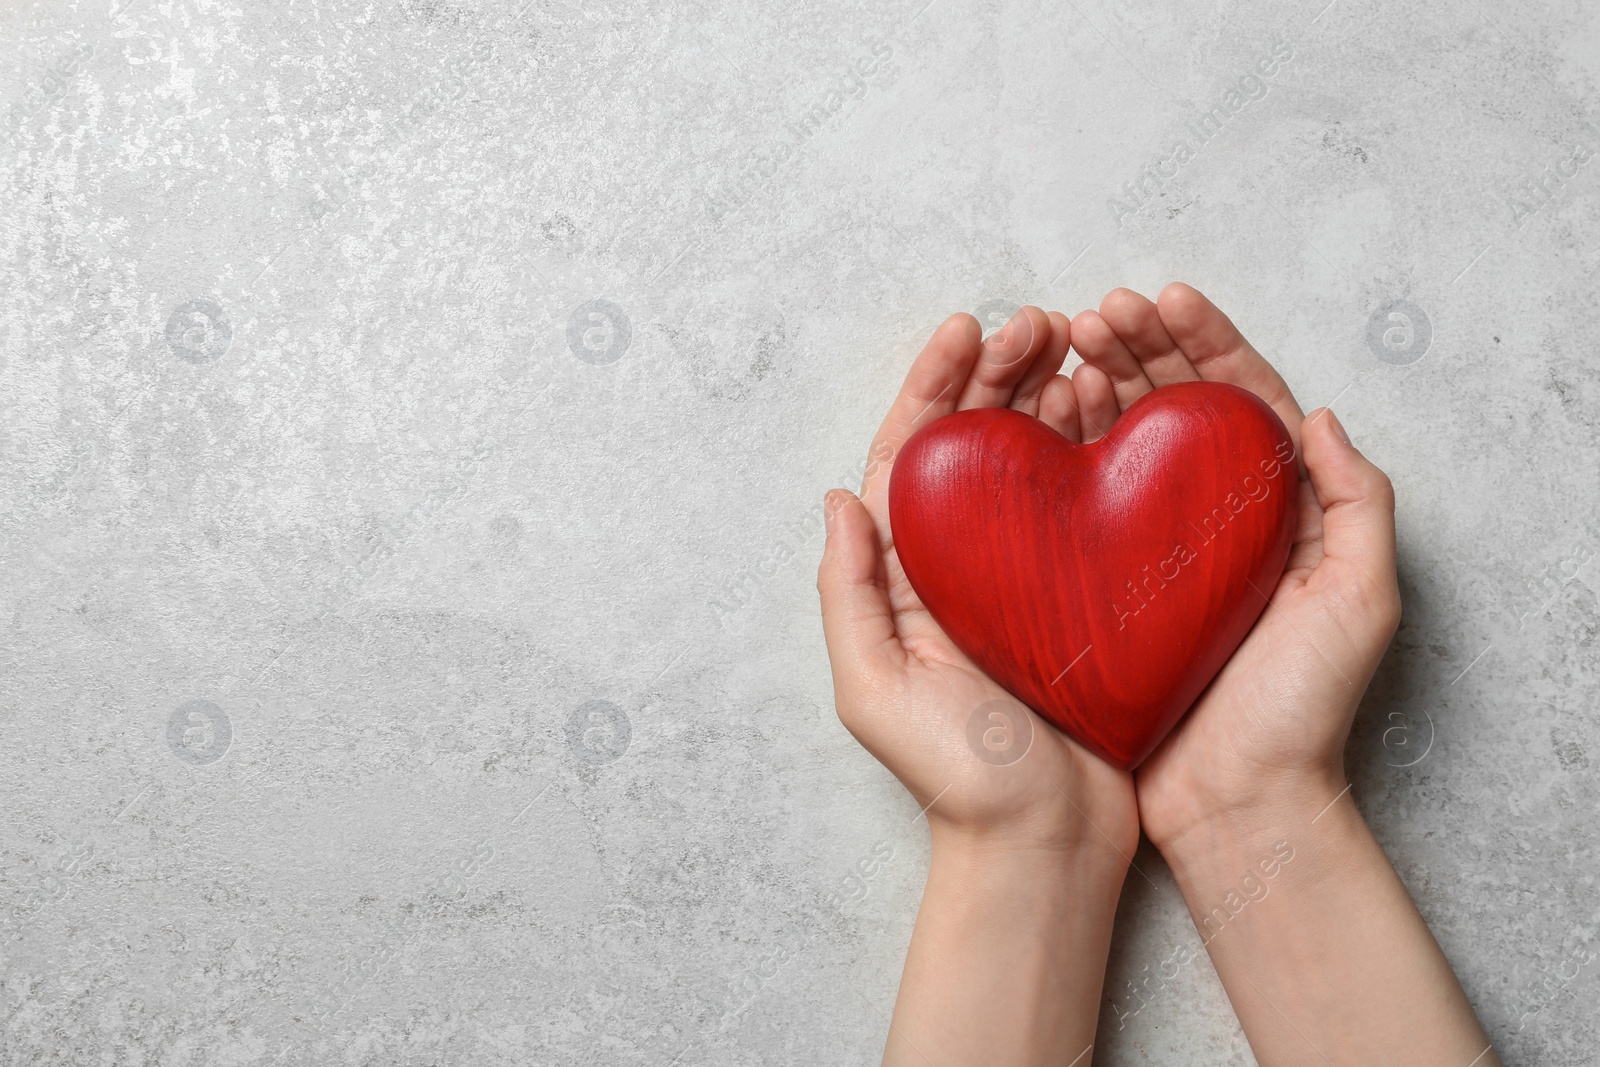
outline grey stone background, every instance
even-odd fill
[[[0,10],[0,405],[0,802],[0,1062],[7,1064],[875,1064],[928,856],[916,806],[836,723],[813,591],[823,491],[859,477],[869,437],[921,340],[951,310],[981,311],[991,326],[1022,301],[1075,313],[1121,283],[1151,293],[1178,277],[1206,290],[1283,369],[1306,407],[1330,402],[1399,488],[1406,618],[1348,752],[1355,795],[1404,875],[1509,1063],[1591,1064],[1597,1043],[1597,611],[1596,268],[1600,261],[1600,14],[1576,0],[1259,3],[594,4],[559,0],[235,5],[193,0],[38,1]],[[1122,902],[1097,1063],[1251,1063],[1250,1053],[1208,962],[1143,984],[1194,933],[1161,858],[1145,846]]]

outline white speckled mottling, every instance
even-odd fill
[[[7,1064],[875,1064],[928,857],[915,805],[835,722],[812,585],[823,490],[859,476],[869,436],[921,339],[945,313],[1037,303],[1075,313],[1118,284],[1150,292],[1179,277],[1208,291],[1281,366],[1307,407],[1327,402],[1398,485],[1406,618],[1349,746],[1353,790],[1438,935],[1508,1063],[1587,1063],[1600,1039],[1595,965],[1557,981],[1600,933],[1597,844],[1600,334],[1600,12],[1575,0],[1527,5],[1231,2],[636,4],[487,0],[247,5],[205,0],[21,1],[0,13],[0,374],[0,1062]],[[1160,857],[1145,847],[1120,910],[1097,1064],[1253,1063],[1204,956],[1142,1002],[1128,990],[1195,935]],[[1277,47],[1293,54],[1201,145],[1190,126]],[[1387,309],[1403,300],[1427,316],[1428,350],[1408,349]]]

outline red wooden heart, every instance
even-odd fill
[[[1134,402],[1099,442],[1076,446],[1036,419],[1005,408],[970,409],[938,419],[913,435],[893,464],[889,503],[894,546],[911,585],[950,639],[996,681],[1075,739],[1118,767],[1137,767],[1171,730],[1249,632],[1283,571],[1294,531],[1297,469],[1291,438],[1272,410],[1254,395],[1227,384],[1194,382],[1161,387]]]

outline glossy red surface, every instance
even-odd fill
[[[910,583],[951,640],[991,676],[1036,711],[1105,759],[1126,769],[1139,765],[1176,724],[1246,636],[1282,574],[1293,535],[1298,474],[1292,443],[1279,418],[1257,397],[1231,385],[1197,382],[1161,387],[1130,405],[1106,436],[1089,445],[1073,445],[1037,419],[1008,409],[971,409],[940,418],[913,435],[895,461],[890,488],[890,517],[897,553]]]

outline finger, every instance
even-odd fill
[[[1046,385],[1057,375],[1070,350],[1070,319],[1060,312],[1049,312],[1047,316],[1049,331],[1048,339],[1015,389],[1010,402],[1011,407],[1026,414],[1038,416],[1041,395]]]
[[[938,328],[913,363],[872,444],[861,493],[876,524],[887,530],[886,492],[892,461],[908,438],[923,425],[955,410],[955,405],[980,354],[981,330],[976,319],[964,313],[951,316]]]
[[[1310,481],[1322,510],[1322,547],[1324,559],[1312,581],[1317,581],[1329,567],[1329,578],[1365,612],[1386,610],[1392,597],[1397,612],[1394,494],[1389,478],[1352,446],[1342,424],[1329,409],[1321,409],[1304,423],[1303,457]]]
[[[1178,382],[1199,380],[1200,376],[1163,325],[1156,303],[1127,288],[1118,288],[1107,295],[1100,305],[1100,315],[1139,363],[1147,379],[1157,388]]]
[[[1084,363],[1076,368],[1072,376],[1084,443],[1090,443],[1105,435],[1110,429],[1120,411],[1111,379],[1101,369],[1090,363]]]
[[[1003,326],[982,343],[982,351],[956,404],[957,410],[1008,405],[1018,384],[1051,338],[1051,325],[1045,313],[1037,307],[1024,306]]]
[[[1249,390],[1273,408],[1288,429],[1297,446],[1303,414],[1283,379],[1242,335],[1230,319],[1197,290],[1183,283],[1174,283],[1164,288],[1156,303],[1162,323],[1203,380],[1229,383]]]
[[[1323,512],[1310,481],[1303,477],[1296,484],[1296,525],[1294,538],[1285,568],[1285,577],[1302,585],[1323,559],[1322,528]]]
[[[897,654],[903,654],[894,624],[876,526],[861,500],[844,489],[829,491],[824,502],[827,537],[817,579],[825,638],[834,675],[836,694],[849,690],[865,672],[891,663]]]
[[[1039,419],[1073,443],[1082,443],[1081,425],[1077,404],[1076,394],[1071,377],[1058,374],[1047,383],[1042,391],[1038,414]]]
[[[1072,322],[1073,349],[1088,363],[1099,369],[1109,381],[1119,410],[1123,410],[1139,397],[1153,390],[1154,386],[1146,376],[1142,367],[1108,323],[1096,310],[1080,312]]]

